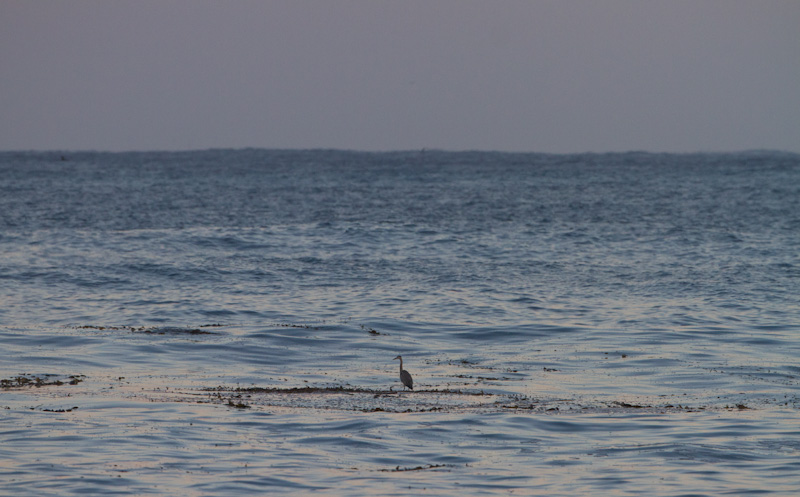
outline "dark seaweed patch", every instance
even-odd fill
[[[165,327],[159,328],[146,329],[138,332],[149,334],[166,335],[168,334],[173,335],[211,335],[215,333],[209,331],[201,330],[197,328],[192,329],[188,329],[172,327]]]
[[[227,405],[230,407],[241,409],[247,409],[251,407],[251,406],[241,401],[236,402],[235,403],[233,399],[228,399]]]
[[[413,467],[403,467],[397,466],[396,468],[388,469],[381,469],[377,471],[384,472],[403,472],[420,471],[447,467],[452,465],[438,464],[426,464],[428,465]]]
[[[44,386],[59,386],[67,384],[72,385],[76,385],[85,379],[85,375],[71,375],[67,377],[59,375],[46,374],[42,375],[20,375],[13,378],[0,380],[0,388],[5,389],[32,387],[40,388]]]
[[[385,333],[378,332],[378,331],[373,328],[369,327],[367,327],[364,325],[360,325],[361,329],[367,331],[369,334],[374,335],[385,335]]]
[[[74,327],[74,329],[84,329],[104,331],[128,331],[134,333],[138,333],[162,335],[212,335],[217,333],[200,329],[210,327],[220,327],[225,326],[220,324],[206,324],[196,328],[167,327],[123,326],[109,326],[85,325]]]
[[[294,387],[290,388],[270,387],[229,387],[219,386],[202,390],[212,392],[228,392],[258,394],[315,394],[338,393],[365,393],[378,395],[397,394],[399,391],[391,390],[383,390],[344,386],[312,387]],[[407,392],[408,395],[415,393],[425,393],[476,396],[490,395],[483,392],[484,391],[477,392],[461,390],[445,389],[438,390],[434,389],[428,390],[415,390],[412,392]]]
[[[320,330],[321,328],[317,326],[313,326],[305,324],[283,323],[275,323],[270,326],[276,327],[291,328],[305,329],[316,330]]]

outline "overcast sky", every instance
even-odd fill
[[[800,0],[479,0],[434,0],[84,1],[1,0],[0,5],[0,149],[133,150],[191,149],[221,147],[311,148],[386,150],[431,148],[553,152],[658,151],[729,151],[765,148],[800,152]]]

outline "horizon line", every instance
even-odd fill
[[[676,152],[672,151],[652,151],[637,149],[595,152],[597,151],[569,152],[545,152],[514,150],[485,149],[414,148],[377,150],[348,148],[326,147],[311,147],[307,148],[285,147],[259,147],[245,146],[243,147],[223,147],[160,149],[126,149],[122,150],[98,149],[65,149],[61,148],[43,149],[0,149],[0,153],[5,154],[25,153],[36,154],[107,154],[190,153],[224,151],[262,151],[285,152],[324,152],[370,154],[416,154],[433,153],[461,154],[472,153],[526,155],[571,156],[578,155],[629,155],[633,154],[650,155],[739,155],[743,154],[800,155],[800,151],[796,152],[781,149],[756,148],[722,151],[704,150]]]

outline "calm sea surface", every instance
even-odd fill
[[[800,155],[775,153],[669,155],[648,153],[565,155],[436,152],[376,153],[326,151],[215,150],[177,153],[0,153],[0,494],[9,496],[158,495],[209,496],[287,494],[350,495],[797,495],[800,490]],[[402,391],[397,354],[414,378],[414,391]]]

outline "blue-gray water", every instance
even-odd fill
[[[337,495],[723,495],[797,495],[800,479],[800,156],[768,152],[674,155],[644,153],[567,155],[481,153],[218,150],[180,153],[0,153],[0,475],[2,495],[260,495],[278,493]],[[397,354],[414,377],[415,392],[400,392]]]

